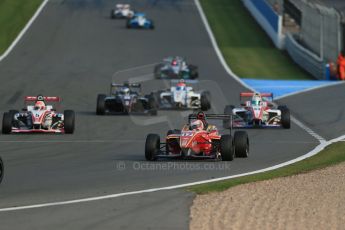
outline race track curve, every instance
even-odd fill
[[[40,94],[61,96],[64,100],[63,107],[76,110],[77,116],[76,132],[72,135],[0,135],[1,155],[6,165],[6,175],[0,187],[0,208],[83,198],[173,185],[247,172],[271,166],[300,156],[314,148],[319,142],[293,123],[290,130],[253,130],[249,132],[251,149],[249,159],[236,159],[231,163],[198,161],[190,162],[176,161],[170,170],[138,170],[135,166],[146,163],[144,157],[144,142],[147,133],[157,133],[163,136],[169,128],[179,127],[186,121],[184,112],[160,111],[155,121],[150,117],[106,116],[95,116],[96,97],[98,93],[107,93],[113,74],[119,70],[157,62],[167,55],[181,55],[199,66],[202,85],[211,91],[213,112],[221,112],[226,104],[238,104],[239,92],[246,90],[227,74],[217,58],[193,0],[136,0],[130,1],[134,8],[139,9],[155,20],[156,27],[155,31],[127,30],[124,21],[110,20],[109,13],[115,2],[106,0],[50,0],[41,14],[10,55],[0,63],[0,112],[23,107],[23,96]],[[92,202],[0,213],[1,229],[107,229],[111,228],[132,229],[182,229],[188,227],[189,208],[193,195],[182,190],[171,190]],[[292,97],[281,100],[292,108],[292,113],[310,125],[315,121],[300,115],[301,104],[295,107]],[[145,92],[162,87],[164,82],[146,79],[143,83]],[[211,164],[220,166],[221,170],[205,168]],[[115,167],[123,162],[125,169],[120,170]],[[315,122],[328,118],[316,117]],[[151,164],[169,164],[165,161]],[[187,170],[187,165],[196,170]],[[311,98],[318,91],[313,91]]]

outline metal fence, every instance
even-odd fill
[[[337,56],[342,48],[341,17],[339,13],[335,9],[326,7],[306,0],[289,0],[302,12],[302,16],[301,29],[300,36],[301,40],[306,47],[318,55],[321,59],[326,60],[336,60]]]

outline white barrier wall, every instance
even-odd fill
[[[282,49],[284,49],[284,37],[285,37],[282,32],[282,24],[283,20],[282,16],[277,14],[273,9],[271,5],[269,4],[264,0],[242,0],[244,5],[269,36],[277,48]]]

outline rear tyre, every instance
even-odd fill
[[[157,159],[157,153],[159,152],[160,148],[160,139],[159,135],[155,134],[148,134],[146,138],[145,149],[145,156],[146,160],[151,161],[153,161]]]
[[[13,120],[13,115],[9,112],[5,112],[3,116],[2,127],[2,133],[5,134],[10,134],[12,130]]]
[[[228,115],[232,115],[233,113],[233,109],[236,108],[232,105],[227,105],[224,109],[224,114]],[[227,129],[231,128],[231,120],[226,119],[228,120],[223,120],[223,128]]]
[[[73,134],[75,127],[75,115],[74,111],[70,110],[65,110],[64,113],[64,130],[66,134]]]
[[[154,76],[156,79],[160,79],[161,77],[161,68],[165,65],[161,64],[159,64],[155,66],[154,69]]]
[[[105,113],[105,101],[106,95],[103,94],[99,94],[97,98],[97,102],[96,113],[98,115],[104,115]]]
[[[283,107],[282,109],[281,107],[281,123],[283,128],[286,129],[290,129],[291,125],[290,118],[290,112],[288,108],[287,107]]]
[[[210,94],[207,90],[205,93],[204,91],[201,95],[200,103],[201,105],[201,110],[206,111],[210,109],[211,107],[211,103]]]
[[[128,19],[126,23],[126,26],[129,30],[131,27],[130,19]]]
[[[220,150],[221,156],[223,161],[232,161],[234,158],[234,153],[232,143],[232,139],[231,135],[222,135],[220,141]]]
[[[188,68],[189,66],[189,71],[190,77],[191,79],[195,79],[198,78],[198,67],[193,65],[189,65]]]
[[[239,158],[247,158],[249,154],[249,140],[247,132],[243,131],[236,131],[234,135],[234,148],[235,156]]]
[[[111,10],[110,14],[110,18],[113,19],[115,19],[115,10]]]
[[[0,182],[1,184],[4,174],[4,165],[2,160],[0,156]]]

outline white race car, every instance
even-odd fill
[[[282,127],[286,129],[290,129],[290,113],[289,109],[285,106],[279,106],[277,107],[272,103],[273,99],[273,93],[263,93],[241,92],[240,95],[240,100],[250,98],[250,100],[247,100],[238,107],[231,105],[226,106],[224,110],[224,114],[233,114],[232,128],[267,128]],[[226,128],[231,125],[224,121],[224,127]]]
[[[128,19],[133,17],[135,13],[133,10],[132,11],[129,4],[116,4],[115,10],[114,8],[113,10],[112,8],[110,17],[113,19]]]
[[[183,80],[175,81],[173,79],[172,83],[177,83],[176,85],[172,86],[168,89],[156,92],[154,97],[157,104],[157,108],[164,109],[200,109],[204,111],[209,110],[211,106],[210,97],[210,93],[207,91],[202,91],[198,92],[194,91],[193,87],[187,86],[186,82],[191,83],[195,83],[198,81],[191,81],[193,80],[187,81]]]

